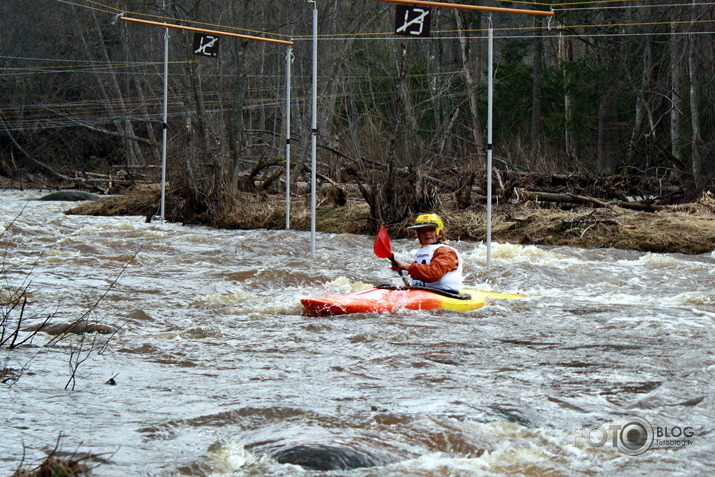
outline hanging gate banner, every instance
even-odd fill
[[[215,58],[218,56],[219,46],[219,37],[215,35],[200,33],[194,33],[193,46],[194,54],[204,56]]]
[[[405,36],[430,37],[430,30],[431,8],[428,6],[406,5],[398,4],[396,7],[395,30],[395,34]]]

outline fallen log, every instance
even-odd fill
[[[567,193],[556,193],[536,191],[531,191],[519,189],[519,194],[529,200],[546,202],[569,203],[588,203],[596,205],[600,207],[609,207],[609,204],[596,198]]]
[[[615,219],[609,219],[605,218],[601,219],[595,218],[580,218],[582,219],[564,220],[563,223],[571,225],[579,225],[588,224],[590,225],[595,224],[616,225],[620,225],[619,221]]]
[[[664,209],[666,206],[654,204],[647,202],[630,202],[618,201],[609,202],[611,205],[632,210],[636,210],[640,211],[651,212]]]
[[[565,193],[557,193],[537,191],[530,191],[522,189],[514,189],[518,197],[528,200],[547,202],[564,203],[589,204],[605,208],[610,208],[615,206],[632,210],[647,211],[654,211],[663,209],[664,206],[658,205],[648,202],[605,201],[592,197],[575,194]]]

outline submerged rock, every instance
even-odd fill
[[[65,333],[70,333],[79,335],[87,333],[110,334],[116,333],[118,329],[112,326],[95,323],[90,323],[83,321],[70,323],[43,323],[30,326],[23,329],[23,331],[30,332],[44,332],[53,336],[59,335]]]
[[[46,201],[83,201],[90,200],[90,201],[99,199],[101,197],[99,195],[84,191],[74,190],[66,190],[50,193],[41,197],[37,200]]]
[[[272,456],[278,463],[297,465],[310,470],[343,470],[386,465],[398,460],[386,455],[381,455],[347,446],[319,444],[301,444],[277,452]]]

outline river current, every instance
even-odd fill
[[[486,268],[486,249],[483,243],[451,242],[464,257],[467,286],[526,294],[522,300],[494,302],[474,312],[422,311],[320,318],[304,314],[299,297],[348,292],[383,283],[399,284],[399,277],[372,250],[374,238],[347,234],[317,234],[315,259],[310,259],[310,233],[298,231],[222,230],[168,223],[145,223],[144,217],[97,217],[64,215],[74,203],[37,201],[41,191],[0,191],[3,296],[27,287],[22,329],[28,330],[50,316],[48,328],[20,347],[0,349],[6,379],[0,386],[0,475],[10,475],[24,459],[25,467],[36,465],[55,447],[60,455],[91,455],[94,476],[204,476],[477,476],[706,475],[715,473],[715,255],[651,254],[611,249],[554,248],[493,243],[491,269]],[[83,325],[118,332],[57,335],[57,330],[78,320]],[[417,246],[413,240],[392,240],[396,256],[407,260]],[[8,324],[16,323],[20,312],[3,307]]]

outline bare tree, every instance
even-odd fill
[[[532,104],[531,119],[531,153],[533,158],[536,159],[540,157],[542,152],[541,140],[542,132],[542,93],[544,85],[543,64],[544,59],[543,18],[540,16],[534,16],[534,23],[533,60]]]
[[[702,151],[703,146],[702,135],[700,105],[700,89],[701,85],[700,74],[700,64],[698,60],[702,58],[701,43],[697,35],[690,34],[688,38],[688,63],[690,90],[690,111],[692,132],[691,145],[692,171],[696,190],[699,192],[706,186],[708,178]],[[691,11],[691,19],[694,23],[699,17],[695,0],[692,0]],[[693,22],[689,27],[693,29]]]
[[[684,123],[686,98],[685,81],[685,65],[687,64],[685,54],[685,40],[684,36],[680,35],[680,23],[674,20],[671,24],[670,51],[670,78],[671,82],[670,97],[671,106],[670,111],[670,136],[671,152],[672,156],[678,163],[682,163],[683,155],[683,131]]]

